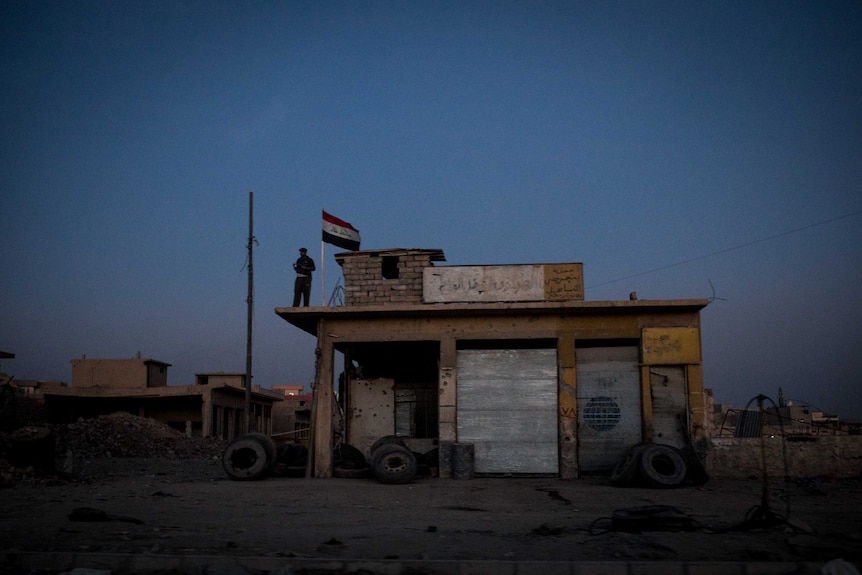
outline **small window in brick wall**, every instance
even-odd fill
[[[399,270],[398,268],[399,256],[382,256],[382,277],[385,279],[397,279],[399,276]]]

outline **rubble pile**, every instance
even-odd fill
[[[113,458],[143,458],[194,461],[219,459],[228,442],[212,438],[192,438],[156,420],[138,417],[125,412],[118,412],[91,419],[82,419],[67,425],[23,426],[8,432],[0,432],[0,487],[8,487],[19,479],[40,481],[79,478],[90,460]]]
[[[219,456],[224,448],[224,442],[208,438],[191,438],[163,423],[147,418],[143,418],[124,412],[118,412],[107,415],[102,415],[93,419],[80,419],[76,422],[62,426],[58,426],[54,429],[56,455],[61,456],[70,451],[77,457],[86,458],[106,458],[125,457],[148,458],[205,459]]]

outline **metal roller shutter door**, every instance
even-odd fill
[[[628,447],[642,441],[640,377],[638,363],[638,347],[620,347],[576,348],[576,365],[578,416],[578,468],[582,471],[608,471],[614,468]]]
[[[511,350],[458,350],[457,362],[457,428],[458,442],[474,444],[474,470],[478,473],[509,473],[558,474],[558,433],[557,412],[558,394],[556,349],[515,349]]]

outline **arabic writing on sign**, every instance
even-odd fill
[[[582,263],[565,264],[537,264],[502,266],[462,266],[426,268],[423,272],[423,297],[425,302],[490,302],[565,301],[584,300]]]
[[[423,277],[423,292],[425,301],[436,302],[492,302],[515,301],[540,301],[543,297],[543,284],[542,265],[518,265],[516,266],[463,266],[427,268]]]
[[[551,264],[544,266],[544,291],[545,299],[551,301],[580,300],[584,300],[583,283],[583,266],[579,263],[571,264]]]
[[[448,283],[441,283],[438,287],[440,293],[446,294],[453,293],[465,290],[473,292],[507,292],[528,290],[533,287],[533,283],[530,279],[492,278],[464,278]]]

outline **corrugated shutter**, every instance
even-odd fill
[[[619,347],[576,348],[576,376],[578,411],[578,468],[582,471],[606,471],[614,468],[628,447],[641,441],[641,400],[638,361],[638,347]]]
[[[509,473],[558,474],[557,365],[555,349],[516,349],[512,350],[459,350],[457,360],[457,427],[458,442],[474,444],[474,470],[478,473]]]

